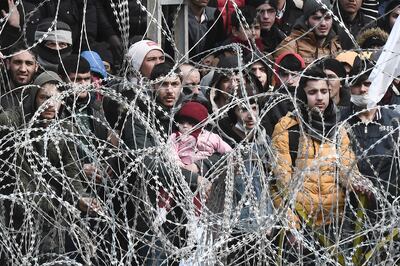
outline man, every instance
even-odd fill
[[[361,10],[361,6],[364,0],[339,0],[339,9],[335,10],[335,14],[341,19],[346,27],[350,32],[353,38],[356,38],[359,33],[367,28],[372,28],[376,26],[376,23],[374,19],[365,15],[363,11]],[[344,50],[349,50],[355,48],[355,44],[351,40],[348,34],[343,27],[338,27],[338,34],[340,37],[341,45]]]
[[[269,66],[267,62],[267,58],[264,54],[259,52],[255,52],[246,56],[244,59],[245,63],[249,65],[250,72],[254,74],[260,82],[263,90],[260,92],[266,92],[270,90],[270,86],[272,82],[272,78],[273,72],[271,66]]]
[[[7,212],[6,219],[2,221],[14,238],[6,245],[13,246],[22,246],[21,252],[36,250],[40,264],[53,262],[59,256],[74,256],[65,244],[66,239],[76,238],[65,227],[68,223],[71,227],[80,216],[73,210],[77,208],[83,212],[94,214],[100,210],[99,202],[86,192],[87,181],[80,173],[80,167],[75,156],[76,148],[71,137],[71,125],[58,119],[61,111],[61,95],[60,86],[62,82],[59,76],[53,72],[44,72],[36,78],[32,87],[28,89],[22,107],[0,113],[0,119],[2,142],[1,147],[4,152],[9,145],[21,143],[21,132],[29,128],[27,135],[32,139],[24,145],[18,145],[10,152],[2,153],[2,157],[8,154],[9,165],[14,165],[9,170],[9,182],[8,186],[13,188],[11,193],[21,193],[20,200],[5,201]],[[23,264],[22,259],[14,256],[8,259],[9,264]],[[8,164],[2,166],[2,172]]]
[[[202,90],[200,84],[200,73],[198,69],[193,65],[189,63],[184,63],[179,66],[181,72],[182,80],[182,85],[183,89],[182,92],[183,94],[182,101],[187,101],[191,100],[200,102],[208,107],[209,103]]]
[[[165,55],[163,50],[158,44],[153,41],[149,40],[142,40],[133,44],[132,44],[128,51],[127,56],[132,67],[134,71],[134,77],[138,79],[143,77],[149,79],[152,71],[155,65],[165,62]]]
[[[399,124],[398,120],[399,114],[390,109],[378,106],[371,109],[367,109],[368,100],[368,91],[371,83],[368,79],[373,67],[372,62],[356,57],[353,68],[350,74],[354,78],[350,85],[351,95],[351,105],[342,111],[341,119],[346,121],[350,124],[349,132],[352,137],[352,146],[355,153],[359,158],[358,167],[361,173],[372,181],[376,187],[389,193],[385,197],[391,203],[399,194],[399,178],[398,174],[399,168],[399,162],[397,157],[398,130]],[[369,207],[373,209],[377,207],[377,202],[370,201]]]
[[[261,32],[261,36],[264,46],[264,51],[268,53],[274,52],[276,48],[282,41],[286,36],[286,34],[278,28],[279,27],[275,24],[277,11],[276,0],[251,0],[246,4],[254,6],[257,9],[258,15],[260,18]]]
[[[189,8],[189,47],[191,47],[190,58],[194,58],[195,61],[200,61],[203,55],[199,54],[216,47],[220,43],[225,40],[226,34],[224,30],[223,18],[220,16],[220,12],[217,8],[207,7],[209,0],[188,0]]]
[[[95,155],[87,152],[100,145],[105,145],[109,136],[109,132],[106,126],[106,120],[100,103],[96,101],[91,95],[95,93],[91,90],[92,77],[89,63],[85,58],[72,54],[64,59],[62,63],[59,67],[59,73],[63,80],[68,84],[67,88],[72,89],[71,93],[67,100],[65,111],[65,115],[74,117],[73,121],[78,131],[82,136],[80,145],[80,157],[85,173],[88,177],[95,177],[97,182],[101,182],[105,176],[98,173],[106,173],[109,168],[108,163],[103,160],[100,155],[106,151],[96,149]],[[106,149],[106,147],[101,148]]]
[[[276,153],[275,162],[272,167],[280,194],[289,202],[294,201],[294,203],[282,207],[289,208],[288,219],[292,221],[291,226],[299,228],[301,226],[305,236],[309,239],[315,238],[310,242],[316,250],[310,255],[317,254],[320,246],[317,242],[324,238],[323,249],[327,243],[341,243],[345,237],[335,231],[337,227],[341,225],[345,206],[346,190],[355,191],[366,191],[368,181],[360,175],[353,163],[355,159],[353,152],[349,146],[350,141],[345,129],[337,127],[337,119],[335,107],[329,96],[329,86],[325,73],[319,69],[309,69],[304,74],[295,93],[298,101],[298,111],[289,113],[278,122],[272,136],[272,147]],[[311,262],[320,265],[324,259],[319,257],[307,258],[300,253],[299,263]],[[323,236],[315,237],[317,232]],[[292,208],[298,212],[291,212]]]
[[[345,108],[350,105],[350,97],[347,86],[345,86],[346,76],[347,74],[343,64],[335,59],[328,58],[322,61],[320,65],[324,71],[328,78],[330,89],[330,96],[332,100],[339,109]]]
[[[167,257],[162,257],[169,251],[161,243],[157,242],[156,246],[150,246],[145,242],[154,241],[153,233],[149,233],[154,227],[158,228],[157,219],[153,217],[164,217],[159,212],[149,211],[148,205],[151,204],[156,210],[163,190],[172,192],[181,188],[172,185],[176,182],[186,182],[188,187],[195,191],[199,183],[203,184],[204,180],[202,177],[221,156],[215,155],[206,160],[196,162],[196,168],[191,171],[183,168],[176,167],[176,162],[168,161],[169,155],[164,152],[168,149],[153,149],[163,145],[172,131],[172,124],[176,108],[179,103],[182,87],[181,79],[178,69],[174,70],[172,65],[168,63],[161,63],[154,67],[150,77],[153,84],[151,96],[140,92],[136,99],[135,108],[128,109],[121,137],[128,153],[127,160],[134,169],[130,174],[129,182],[134,190],[132,199],[128,199],[128,206],[134,205],[127,213],[129,221],[135,219],[135,228],[143,242],[137,244],[137,254],[141,265],[158,262]],[[185,238],[182,234],[186,228],[178,224],[184,224],[182,210],[175,205],[167,215],[167,220],[162,223],[170,241],[178,247],[183,247]],[[145,255],[150,250],[152,255]],[[171,220],[176,221],[176,224],[171,223]],[[156,250],[161,250],[157,254]]]
[[[10,50],[12,55],[12,56],[6,60],[6,67],[9,78],[9,83],[4,84],[4,86],[1,86],[1,106],[3,110],[18,106],[22,99],[22,92],[24,88],[21,87],[31,84],[38,70],[38,66],[36,54],[32,51],[22,46],[18,46]],[[4,82],[8,82],[5,79]]]
[[[53,27],[53,19],[48,18],[42,20],[37,27],[35,34],[35,42],[40,42],[37,47],[38,55],[38,61],[40,66],[45,70],[50,70],[56,72],[58,71],[58,66],[62,59],[67,56],[71,54],[73,41],[71,28],[65,23],[59,20]]]
[[[266,130],[266,133],[271,137],[274,129],[274,128],[278,121],[290,111],[294,110],[294,101],[292,97],[294,97],[296,88],[299,84],[301,74],[305,67],[305,63],[302,57],[294,53],[288,52],[280,55],[275,62],[275,74],[276,72],[275,81],[275,94],[267,100],[266,104],[270,109],[266,114],[262,116],[262,124]]]
[[[235,56],[230,56],[226,57],[222,57],[217,66],[218,70],[214,74],[211,83],[211,88],[208,92],[207,97],[211,104],[213,112],[218,113],[225,106],[229,103],[232,98],[232,96],[240,90],[241,85],[246,85],[246,81],[238,70],[239,62],[239,57]]]
[[[275,58],[284,53],[289,51],[290,52],[298,53],[304,60],[307,66],[315,60],[327,56],[334,55],[342,49],[337,36],[333,29],[333,20],[330,12],[331,6],[330,1],[326,0],[322,0],[321,4],[315,0],[306,0],[303,7],[304,15],[301,17],[293,28],[292,33],[282,41],[274,55]]]

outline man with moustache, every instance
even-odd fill
[[[331,5],[329,0],[324,0],[320,1],[314,0],[306,0],[304,3],[303,10],[304,14],[297,22],[294,26],[291,34],[282,41],[278,46],[274,55],[275,59],[285,52],[293,52],[299,54],[304,60],[307,66],[315,60],[322,57],[334,55],[338,52],[342,50],[338,37],[333,29],[333,20],[331,12],[330,14]]]
[[[18,106],[22,99],[22,87],[31,84],[36,73],[38,69],[37,56],[33,51],[26,48],[22,46],[18,46],[13,49],[9,52],[12,56],[5,61],[6,65],[7,72],[9,79],[5,79],[3,82],[6,84],[1,84],[0,95],[1,106],[3,110]]]

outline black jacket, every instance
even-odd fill
[[[54,18],[57,13],[57,19],[66,23],[71,27],[74,50],[79,51],[82,24],[84,23],[84,30],[82,36],[82,46],[87,49],[86,34],[90,44],[97,38],[97,17],[95,0],[87,0],[87,2],[85,13],[85,21],[83,21],[84,15],[84,4],[86,1],[82,0],[65,0],[61,1],[55,0],[50,0],[43,3],[37,12],[32,13],[30,18],[26,21],[28,34],[28,42],[33,44],[34,38],[34,33],[40,20],[46,18]],[[43,1],[31,0],[24,0],[24,4],[26,2],[30,9],[37,8],[38,3]],[[60,3],[58,13],[57,12],[57,4]]]
[[[399,132],[399,115],[395,112],[389,109],[381,109],[377,112],[373,121],[367,124],[363,122],[356,116],[352,116],[355,112],[355,108],[352,104],[351,106],[343,110],[341,116],[342,121],[347,119],[350,126],[349,130],[349,134],[355,154],[358,160],[358,166],[361,173],[372,181],[377,188],[388,192],[394,197],[399,195],[398,189],[400,182],[398,179],[399,165],[397,152]]]
[[[372,18],[368,17],[360,10],[357,14],[353,21],[348,20],[348,16],[342,12],[342,16],[343,22],[354,38],[355,40],[359,33],[366,29],[376,27],[376,23]],[[340,27],[340,25],[338,25],[337,33],[338,33],[342,47],[345,50],[349,50],[354,48],[355,47],[349,36],[345,31],[344,28]],[[337,11],[334,13],[338,16],[339,12]]]
[[[207,18],[203,23],[199,23],[196,18],[191,12],[189,7],[189,47],[192,49],[189,55],[191,58],[203,52],[216,47],[220,43],[226,39],[226,34],[224,30],[224,26],[222,16],[220,16],[220,12],[217,8],[207,7],[205,9],[205,14]],[[195,58],[196,62],[207,54]]]

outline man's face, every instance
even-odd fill
[[[263,87],[264,87],[267,82],[267,71],[264,65],[260,62],[256,62],[251,65],[251,69],[252,73],[256,76],[261,83]]]
[[[61,105],[61,101],[53,99],[52,99],[48,101],[47,100],[54,96],[57,97],[60,93],[58,89],[57,90],[57,85],[49,83],[45,83],[38,91],[35,99],[36,107],[38,108],[43,104],[46,102],[46,107],[40,114],[40,118],[50,120],[56,117]]]
[[[84,86],[87,86],[91,84],[92,78],[91,73],[89,72],[85,73],[69,73],[69,78],[72,83]],[[86,98],[88,95],[88,91],[85,90],[81,92],[78,97],[81,98]]]
[[[207,67],[209,67],[216,66],[219,60],[215,57],[216,56],[212,54],[207,56],[203,59],[202,60],[201,64],[205,66],[203,67],[201,67],[200,71],[202,76],[204,77],[210,70],[211,69]]]
[[[208,4],[209,0],[190,0],[190,2],[194,5],[198,7],[206,7]]]
[[[389,23],[390,29],[392,29],[395,23],[397,18],[400,14],[400,6],[397,7],[390,13],[389,18]]]
[[[57,41],[53,41],[49,40],[45,42],[44,45],[49,48],[53,50],[60,50],[64,49],[68,47],[68,44],[64,42]]]
[[[274,23],[275,23],[276,15],[276,11],[270,4],[266,3],[257,7],[257,11],[259,12],[260,21],[261,29],[266,30],[270,30]]]
[[[299,83],[301,76],[300,77],[300,72],[294,71],[288,71],[282,70],[280,71],[279,72],[279,77],[281,81],[281,83],[289,87],[297,87]]]
[[[248,25],[241,25],[239,31],[236,27],[232,27],[232,32],[233,36],[237,37],[239,40],[244,41],[256,39],[259,39],[260,37],[261,31],[261,27],[259,22],[255,22],[254,24],[249,27],[246,26]]]
[[[350,86],[351,94],[356,95],[360,95],[367,94],[370,86],[371,85],[371,81],[369,81],[368,79],[362,82],[359,82],[358,84]]]
[[[310,109],[317,108],[322,112],[326,109],[329,104],[329,89],[327,81],[323,80],[312,80],[308,81],[304,90],[306,94],[307,98],[308,106]]]
[[[183,77],[182,86],[187,87],[189,90],[190,88],[190,94],[198,95],[200,92],[200,73],[197,69],[193,68],[192,68],[188,74]]]
[[[243,126],[247,129],[253,129],[256,123],[256,120],[259,114],[258,104],[254,103],[250,105],[250,111],[246,105],[240,106],[236,106],[235,109],[235,115],[239,122],[242,122]]]
[[[348,14],[357,14],[357,13],[360,9],[362,4],[362,0],[339,0],[340,6],[342,11],[343,11]]]
[[[230,77],[226,76],[222,77],[218,88],[217,89],[221,90],[221,91],[229,94],[233,94],[235,90],[237,90],[239,86],[240,82],[240,76],[237,74],[232,74]],[[243,81],[245,81],[244,79]]]
[[[157,49],[156,49],[149,51],[146,55],[139,70],[142,75],[143,76],[149,78],[152,71],[155,65],[162,63],[165,61],[165,57],[163,52]]]
[[[338,94],[340,90],[341,85],[339,77],[336,74],[336,73],[331,70],[327,69],[325,69],[325,72],[328,78],[330,93],[331,100],[332,99],[334,99]]]
[[[328,13],[322,13],[321,11],[317,11],[312,15],[308,18],[307,23],[310,28],[313,28],[314,35],[318,38],[326,38],[330,31],[332,27],[332,16]]]
[[[179,98],[182,88],[182,84],[180,78],[176,75],[164,78],[161,82],[154,85],[157,101],[163,105],[168,108],[172,108],[175,104],[176,102]]]
[[[8,71],[10,72],[12,79],[16,86],[23,86],[29,84],[32,80],[34,75],[38,69],[38,65],[33,55],[26,51],[19,54],[15,55],[6,61]]]

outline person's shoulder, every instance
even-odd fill
[[[340,119],[338,120],[343,121],[345,120],[351,116],[353,112],[352,113],[352,108],[349,106],[345,107],[344,107],[340,109]]]
[[[298,125],[299,123],[297,117],[294,113],[290,112],[289,111],[286,115],[279,119],[278,123],[275,126],[273,135],[275,135],[284,131],[286,131],[292,127]]]
[[[22,112],[19,110],[20,109],[15,107],[15,108],[8,109],[0,113],[0,124],[3,125],[13,125],[18,126],[23,123],[23,117]]]
[[[400,120],[400,114],[392,109],[388,108],[381,108],[380,110],[381,116],[384,121],[392,122],[393,121],[397,121],[398,124]]]

